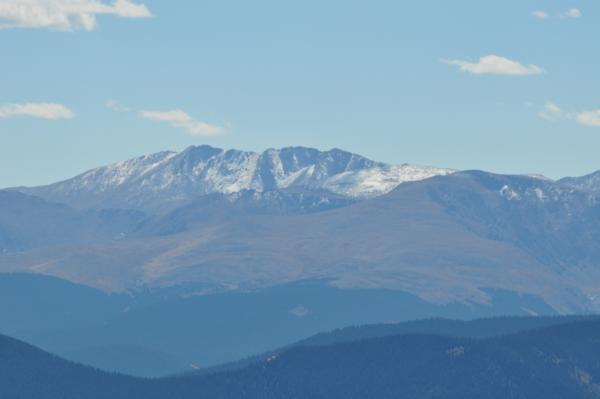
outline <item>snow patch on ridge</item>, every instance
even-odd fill
[[[378,196],[390,192],[402,183],[422,180],[436,176],[441,176],[450,174],[456,172],[450,169],[430,167],[424,167],[405,164],[371,168],[363,170],[347,172],[329,178],[322,184],[322,188],[326,189],[335,193],[355,198],[368,198]]]

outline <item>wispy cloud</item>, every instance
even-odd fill
[[[532,75],[538,75],[545,72],[543,69],[535,65],[525,65],[513,60],[495,55],[489,55],[480,58],[477,62],[471,62],[463,60],[441,60],[447,64],[458,66],[460,71],[478,75],[488,74],[493,75],[521,76]]]
[[[132,109],[121,104],[116,100],[112,99],[106,101],[105,106],[110,109],[114,111],[121,112],[128,112],[132,111]]]
[[[587,126],[596,127],[600,127],[600,109],[598,110],[581,112],[575,115],[576,121],[581,124]]]
[[[577,8],[571,8],[555,16],[556,18],[563,19],[577,19],[583,16],[582,12]],[[547,11],[539,10],[534,11],[530,14],[535,18],[542,20],[546,20],[552,17]]]
[[[9,104],[0,106],[0,118],[26,117],[30,117],[53,120],[64,119],[70,119],[74,117],[74,112],[68,108],[61,104],[49,103],[26,103],[22,104]]]
[[[196,120],[182,110],[176,109],[178,110],[166,111],[145,111],[141,112],[142,117],[152,120],[167,122],[171,124],[172,126],[183,129],[189,134],[193,136],[208,136],[217,134],[222,132],[223,128],[219,126],[208,124],[208,123]]]
[[[590,111],[566,112],[554,103],[548,102],[540,112],[538,112],[538,116],[546,120],[553,122],[561,120],[567,120],[574,121],[585,126],[596,127],[600,127],[600,109]]]
[[[570,18],[575,19],[580,18],[583,16],[581,11],[579,9],[575,8],[570,8],[570,9],[566,11],[560,15],[563,18]]]
[[[564,114],[561,108],[557,105],[551,102],[547,102],[544,107],[544,109],[539,112],[538,116],[544,119],[551,121],[555,121],[560,119],[564,117]]]
[[[97,15],[111,15],[128,18],[145,18],[153,16],[146,5],[135,3],[130,0],[119,0],[109,3],[99,0],[0,0],[0,28],[43,28],[66,31],[72,31],[80,29],[91,31],[97,26]]]

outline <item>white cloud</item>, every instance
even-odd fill
[[[561,108],[555,104],[550,102],[547,102],[543,110],[538,113],[538,116],[544,119],[551,121],[555,121],[560,119],[564,117],[564,114]]]
[[[600,127],[600,108],[599,110],[589,111],[582,112],[575,115],[575,120],[579,123],[586,126],[596,127]]]
[[[132,111],[131,108],[124,106],[117,101],[118,100],[111,99],[107,101],[106,100],[105,106],[110,109],[119,112],[128,112]]]
[[[543,69],[535,65],[524,65],[518,62],[502,57],[494,55],[489,55],[480,58],[478,62],[470,62],[462,60],[443,60],[446,64],[458,66],[460,71],[480,75],[486,74],[495,75],[524,76],[527,75],[537,75],[545,72]]]
[[[96,27],[96,16],[101,15],[111,15],[128,18],[144,18],[153,16],[150,11],[144,4],[139,4],[129,0],[116,0],[110,4],[100,0],[0,0],[0,28],[45,28],[66,31],[73,31],[79,29],[90,31]]]
[[[564,111],[557,105],[548,101],[543,109],[538,114],[538,116],[549,121],[553,122],[561,120],[567,120],[574,121],[585,126],[596,127],[600,127],[600,109],[597,110],[578,112],[573,113]]]
[[[561,14],[562,19],[563,18],[573,18],[575,19],[580,18],[582,17],[582,13],[579,9],[575,8],[572,8]]]
[[[222,132],[223,130],[221,127],[213,125],[200,121],[195,120],[185,112],[178,110],[156,112],[150,111],[144,111],[140,113],[144,118],[152,120],[167,122],[176,127],[184,129],[189,134],[193,136],[203,136],[214,135]]]
[[[538,19],[544,20],[549,18],[549,14],[547,12],[539,10],[532,12],[532,16]]]
[[[74,112],[61,104],[49,103],[25,103],[23,104],[11,104],[0,106],[0,118],[9,118],[22,116],[53,120],[64,119],[70,119],[74,117]]]

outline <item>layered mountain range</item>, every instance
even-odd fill
[[[438,305],[455,303],[484,305],[493,303],[493,291],[535,296],[559,312],[591,311],[600,307],[600,246],[598,174],[555,181],[537,176],[509,176],[477,171],[459,172],[443,168],[386,165],[341,150],[321,151],[305,148],[291,148],[254,153],[200,146],[189,148],[180,153],[164,152],[102,167],[49,186],[11,189],[0,192],[0,243],[2,247],[0,270],[7,272],[33,272],[51,275],[111,292],[132,292],[169,287],[186,287],[185,295],[254,290],[302,280],[323,280],[338,288],[384,289],[402,291]]]

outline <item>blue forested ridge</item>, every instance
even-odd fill
[[[403,334],[329,345],[293,347],[237,370],[197,376],[186,376],[147,380],[105,373],[66,361],[8,337],[0,337],[0,385],[4,398],[68,399],[82,397],[94,399],[123,398],[249,398],[287,398],[292,397],[329,398],[333,397],[360,398],[365,396],[383,398],[413,397],[432,398],[574,398],[593,398],[598,396],[595,380],[600,377],[600,368],[597,359],[600,354],[600,322],[596,318],[562,323],[503,336],[479,339],[426,334]],[[500,324],[508,320],[497,319]]]

